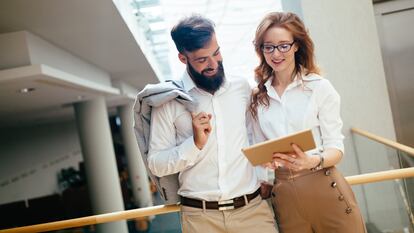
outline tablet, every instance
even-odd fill
[[[315,142],[313,137],[312,130],[308,129],[309,130],[305,130],[279,138],[266,141],[253,145],[249,147],[243,148],[242,151],[250,162],[254,166],[273,161],[272,160],[273,153],[279,152],[280,153],[284,153],[293,152],[291,145],[293,143],[299,146],[303,151],[307,151],[316,148]]]

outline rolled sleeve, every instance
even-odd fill
[[[321,131],[321,135],[322,143],[324,148],[334,148],[339,150],[344,154],[344,146],[343,141],[344,137],[342,131],[343,123],[340,116],[340,96],[334,88],[329,81],[326,81],[323,87],[322,92],[324,94],[320,104],[319,116]]]
[[[179,154],[181,159],[188,161],[190,162],[188,163],[194,163],[190,165],[192,165],[195,163],[197,156],[201,151],[195,144],[194,142],[194,138],[192,137],[191,137],[187,139],[179,146],[178,147]]]
[[[198,159],[201,150],[196,147],[192,136],[186,139],[185,141],[178,145],[176,137],[176,129],[174,125],[174,117],[167,105],[166,104],[157,108],[153,109],[151,117],[151,130],[148,157],[148,167],[155,176],[162,177],[180,172],[194,165]]]

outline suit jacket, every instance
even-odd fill
[[[174,204],[180,201],[180,199],[177,193],[179,188],[178,173],[162,177],[158,177],[152,174],[148,167],[148,163],[147,159],[148,155],[149,142],[152,108],[160,106],[169,101],[177,101],[184,105],[187,110],[191,112],[196,109],[197,103],[189,94],[184,91],[182,82],[178,80],[169,80],[158,84],[149,84],[137,95],[133,109],[134,113],[134,128],[136,137],[141,154],[149,176],[154,182],[161,196],[166,204]]]

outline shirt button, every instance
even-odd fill
[[[341,194],[338,198],[339,201],[343,201],[344,200],[344,196],[342,195]]]
[[[336,182],[332,182],[331,185],[332,188],[334,188],[338,185],[337,184]]]
[[[347,213],[345,214],[350,214],[352,212],[352,208],[348,207],[349,208],[346,208],[345,212]]]
[[[325,171],[325,175],[328,176],[332,173],[331,172],[329,169]]]

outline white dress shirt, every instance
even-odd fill
[[[344,153],[343,137],[341,130],[343,125],[340,116],[340,97],[329,81],[316,74],[301,77],[302,79],[295,78],[293,82],[287,86],[282,96],[279,96],[272,85],[272,79],[268,80],[265,84],[269,98],[269,107],[259,105],[257,113],[257,120],[252,122],[251,127],[253,138],[253,142],[256,143],[285,136],[300,131],[307,129],[311,129],[317,146],[315,150],[306,152],[308,155],[312,155],[318,150],[322,150],[328,148],[335,148]]]
[[[196,113],[203,112],[212,114],[211,124],[212,130],[205,146],[200,151],[194,144],[191,115],[184,107],[176,101],[169,102],[153,110],[151,120],[151,131],[148,158],[148,165],[153,174],[160,177],[179,172],[179,180],[180,186],[178,194],[182,196],[210,201],[219,201],[229,199],[254,192],[260,186],[255,169],[241,152],[241,148],[248,146],[248,141],[246,123],[246,112],[250,97],[250,88],[247,80],[237,79],[227,76],[223,86],[213,95],[196,87],[190,76],[186,72],[182,79],[185,90],[198,101],[198,108]]]

